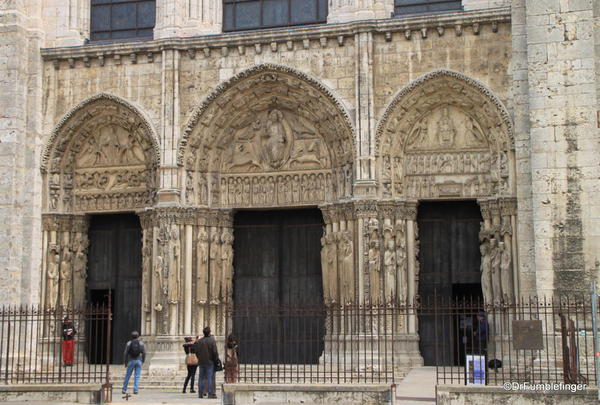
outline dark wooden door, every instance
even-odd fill
[[[470,285],[474,297],[480,297],[480,258],[478,233],[482,219],[479,207],[475,201],[463,201],[461,202],[430,202],[420,203],[418,210],[418,220],[420,244],[419,259],[420,263],[419,284],[419,292],[422,302],[431,307],[436,299],[439,305],[446,304],[455,298],[453,292],[465,290],[456,287]],[[420,349],[426,365],[451,365],[461,361],[457,357],[457,339],[458,333],[456,320],[451,317],[435,316],[429,311],[419,316]]]
[[[111,364],[121,364],[124,346],[129,339],[131,331],[135,330],[139,331],[141,324],[141,279],[142,275],[141,262],[141,228],[138,216],[131,214],[121,214],[119,215],[100,215],[92,217],[89,230],[90,246],[88,261],[88,275],[87,284],[89,301],[100,301],[99,292],[106,294],[110,289],[112,296],[113,314],[111,348]]]
[[[316,363],[323,349],[324,323],[322,315],[316,308],[321,308],[323,301],[320,255],[320,239],[322,235],[323,221],[320,211],[316,209],[303,210],[265,211],[243,211],[236,214],[234,241],[234,303],[236,314],[234,318],[234,330],[239,342],[249,349],[240,351],[241,361],[247,363]]]

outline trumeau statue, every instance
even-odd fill
[[[72,285],[71,278],[72,280],[72,255],[71,251],[69,247],[65,246],[62,250],[62,256],[60,266],[60,301],[62,308],[69,308],[71,303],[72,291],[71,287]]]
[[[59,269],[60,264],[60,260],[59,247],[55,245],[50,247],[48,262],[48,268],[46,278],[47,307],[51,308],[55,308],[57,303],[58,295]]]
[[[196,291],[196,300],[198,304],[204,304],[208,302],[208,279],[209,247],[208,248],[209,240],[209,236],[206,228],[202,226],[198,233],[197,250]]]

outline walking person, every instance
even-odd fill
[[[224,378],[226,383],[236,383],[238,378],[239,372],[239,362],[238,343],[233,335],[229,335],[227,339],[226,347],[225,360],[225,367]]]
[[[206,386],[208,394],[208,398],[216,398],[214,379],[214,364],[219,358],[216,342],[213,336],[211,336],[211,331],[210,327],[205,327],[203,330],[203,338],[197,340],[194,345],[195,353],[198,359],[198,364],[200,371],[198,381],[198,389],[199,397],[203,398],[204,380],[206,376]]]
[[[62,342],[63,362],[64,366],[71,367],[74,360],[74,356],[75,336],[77,332],[75,328],[73,323],[68,316],[65,316],[63,321],[62,328]]]
[[[187,375],[183,387],[183,393],[186,393],[186,389],[189,381],[190,383],[190,393],[195,393],[194,386],[194,382],[196,371],[198,367],[198,359],[195,353],[194,344],[192,337],[185,337],[184,340],[185,342],[183,346],[184,350],[186,354],[185,362],[187,367]],[[197,335],[196,340],[199,339]]]
[[[139,340],[139,334],[136,330],[131,333],[131,340],[127,342],[124,353],[124,362],[127,369],[122,388],[122,393],[126,394],[128,385],[132,372],[135,372],[134,381],[134,394],[138,394],[139,390],[139,384],[141,373],[143,363],[144,363],[146,354],[144,344],[143,342]]]

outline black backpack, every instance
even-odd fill
[[[141,345],[139,339],[135,339],[131,341],[129,346],[128,353],[131,357],[136,358],[141,354]]]

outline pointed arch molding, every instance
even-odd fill
[[[377,126],[376,135],[376,154],[380,155],[381,141],[383,135],[389,124],[390,119],[397,113],[397,109],[404,100],[410,97],[427,83],[438,80],[449,79],[472,88],[481,94],[481,96],[494,106],[499,119],[506,129],[506,134],[509,138],[510,146],[514,150],[514,138],[512,122],[507,109],[498,97],[485,85],[479,81],[467,75],[460,72],[448,69],[439,69],[423,75],[419,77],[400,90],[392,99],[385,110]]]
[[[149,119],[139,107],[112,94],[100,93],[81,102],[64,115],[50,135],[42,154],[41,168],[45,181],[45,207],[51,212],[86,212],[131,210],[151,206],[155,202],[157,186],[157,169],[160,165],[160,150],[157,135]]]
[[[51,160],[56,151],[57,144],[62,140],[68,142],[80,126],[85,122],[85,118],[92,118],[85,112],[95,104],[103,101],[124,107],[130,111],[133,117],[138,117],[143,131],[147,134],[153,150],[153,158],[152,167],[160,167],[160,148],[157,134],[152,125],[149,117],[145,114],[141,108],[130,102],[118,96],[105,92],[97,94],[82,101],[66,113],[54,128],[42,152],[40,170],[44,173],[50,171],[51,164]]]
[[[515,195],[515,176],[514,135],[509,113],[501,101],[482,83],[462,73],[446,69],[440,69],[421,76],[399,91],[392,99],[378,123],[375,142],[382,197],[417,198],[484,198]]]
[[[185,157],[191,139],[195,134],[199,125],[208,126],[214,112],[209,110],[216,105],[220,108],[225,106],[231,97],[227,95],[228,91],[250,78],[265,73],[287,75],[295,78],[301,83],[306,84],[312,88],[312,92],[308,90],[309,95],[325,98],[327,104],[333,105],[335,111],[333,115],[339,117],[338,123],[341,124],[340,132],[346,137],[345,141],[351,146],[352,158],[355,153],[354,127],[347,109],[339,98],[335,96],[331,90],[318,80],[303,72],[288,66],[267,63],[255,66],[239,73],[216,87],[193,112],[186,125],[179,143],[177,155],[177,166],[184,166]]]

